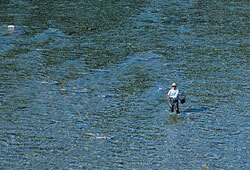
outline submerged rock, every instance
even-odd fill
[[[110,139],[110,137],[106,136],[96,136],[96,139]]]
[[[13,25],[6,25],[8,26],[3,26],[1,30],[3,36],[17,36],[24,35],[25,33],[25,32],[22,27]]]
[[[104,98],[110,98],[114,96],[107,94],[102,94],[98,96]]]
[[[86,133],[83,135],[93,137],[97,139],[111,139],[111,137],[107,136],[98,136],[93,133]]]

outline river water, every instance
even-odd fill
[[[5,0],[0,2],[0,133],[0,169],[172,169],[249,169],[249,35],[249,2],[245,0],[238,1],[164,0],[138,1],[106,0],[41,1],[21,0]],[[170,114],[166,94],[172,82],[177,82],[180,91],[186,95],[187,102],[180,105],[181,115]],[[13,24],[15,28],[7,28]]]

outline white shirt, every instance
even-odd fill
[[[167,95],[170,96],[171,99],[178,99],[179,90],[176,88],[177,89],[172,88],[171,91],[170,89]]]

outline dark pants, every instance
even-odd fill
[[[179,113],[179,104],[178,100],[170,100],[169,103],[171,111],[172,112],[174,112],[175,109],[176,113]]]

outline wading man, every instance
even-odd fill
[[[179,104],[178,100],[179,90],[178,91],[176,83],[173,83],[172,85],[172,89],[170,89],[168,93],[166,95],[169,99],[169,103],[171,110],[171,112],[174,112],[175,109],[176,113],[179,113]]]

